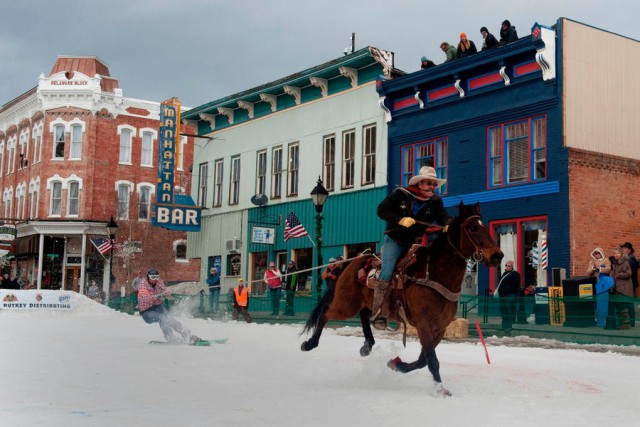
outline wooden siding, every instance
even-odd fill
[[[566,19],[562,19],[562,42],[565,128],[565,145],[569,147],[639,159],[638,138],[640,131],[640,81],[637,77],[640,66],[640,42]]]
[[[239,252],[243,253],[241,274],[246,274],[246,260],[244,255],[247,245],[246,235],[247,211],[243,210],[211,217],[203,217],[201,231],[196,233],[188,233],[187,258],[200,258],[201,262],[200,269],[200,274],[201,282],[204,282],[208,276],[208,257],[213,256],[220,255],[222,260],[223,271],[226,271],[226,260],[228,253],[226,249],[226,240],[239,239],[243,242]]]

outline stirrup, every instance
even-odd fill
[[[387,329],[387,319],[383,317],[378,317],[371,320],[371,323],[374,328],[378,330],[386,331]]]

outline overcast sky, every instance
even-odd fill
[[[548,26],[554,25],[559,17],[565,17],[640,41],[640,3],[636,0],[573,0],[503,1],[367,0],[104,0],[0,0],[0,105],[5,103],[37,85],[40,73],[49,74],[57,55],[83,55],[98,56],[110,66],[111,75],[119,81],[125,97],[159,101],[177,96],[185,106],[194,107],[280,78],[339,57],[350,43],[351,32],[356,32],[356,50],[369,45],[395,52],[395,66],[407,72],[417,71],[421,55],[426,55],[437,64],[442,63],[445,55],[438,48],[442,40],[457,44],[462,31],[480,48],[482,41],[478,28],[485,26],[499,38],[500,23],[507,18],[516,27],[520,38],[528,33],[535,22]]]

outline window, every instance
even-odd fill
[[[222,205],[223,173],[223,160],[215,160],[214,171],[214,194],[213,207],[219,207]]]
[[[118,211],[117,213],[118,219],[122,219],[126,220],[129,216],[129,205],[131,186],[127,183],[117,183],[117,191]]]
[[[15,216],[20,219],[24,218],[25,200],[25,195],[26,185],[24,183],[16,187],[16,207]]]
[[[53,150],[53,159],[64,159],[65,130],[64,125],[60,124],[54,126],[53,133],[54,133]]]
[[[325,188],[329,191],[333,191],[335,188],[335,135],[324,136],[323,147],[323,181]]]
[[[371,125],[363,127],[363,150],[362,183],[363,185],[375,183],[376,151],[376,125]]]
[[[283,152],[282,147],[275,147],[272,152],[272,180],[271,187],[272,195],[271,193],[272,198],[280,198],[282,189],[283,156]]]
[[[26,129],[20,132],[19,145],[19,160],[18,169],[20,170],[27,167],[28,163],[28,149],[29,131]]]
[[[25,217],[26,197],[25,191],[26,189],[24,186],[19,196],[20,200],[19,218],[24,219]]]
[[[202,207],[206,207],[207,203],[207,193],[208,171],[208,163],[201,163],[199,169],[199,182],[198,197],[197,201],[198,205]]]
[[[144,186],[140,188],[139,194],[140,194],[139,202],[138,219],[141,220],[148,220],[149,218],[150,209],[151,187],[147,186]]]
[[[288,171],[287,194],[288,196],[292,196],[297,195],[298,191],[299,177],[298,175],[299,171],[299,146],[297,143],[289,145],[288,152]]]
[[[33,181],[30,185],[30,206],[29,211],[30,213],[29,218],[36,218],[38,213],[39,195],[39,189],[40,185],[39,181]]]
[[[0,140],[0,175],[2,174],[4,157],[4,150],[5,146],[4,142]]]
[[[33,154],[32,163],[38,163],[41,161],[42,145],[42,123],[40,122],[34,128],[32,133],[33,141]]]
[[[182,261],[186,261],[187,259],[187,247],[186,243],[181,243],[176,244],[176,260]]]
[[[418,173],[421,166],[430,166],[435,168],[437,177],[445,180],[447,176],[448,158],[448,143],[447,138],[438,138],[433,140],[423,141],[401,147],[402,165],[402,185],[406,187],[410,178]],[[444,184],[435,191],[441,195],[447,193],[447,184]]]
[[[231,172],[230,179],[231,177],[230,187],[229,204],[234,205],[239,203],[240,177],[240,157],[235,157],[231,159]]]
[[[7,175],[15,171],[15,162],[16,152],[17,138],[14,133],[7,141],[7,149],[6,156],[7,166],[6,173]]]
[[[50,215],[61,215],[62,199],[62,182],[51,182],[51,192],[50,211]]]
[[[504,254],[503,263],[496,269],[491,269],[490,280],[493,289],[497,286],[505,260],[515,260],[515,269],[521,273],[522,283],[536,287],[547,287],[549,269],[542,260],[549,259],[547,240],[547,229],[548,217],[544,216],[514,218],[494,221],[490,223],[492,235]]]
[[[82,151],[82,125],[71,125],[71,138],[70,155],[70,159],[81,159]]]
[[[265,194],[266,184],[266,175],[267,151],[261,151],[257,153],[256,164],[256,181],[255,194]]]
[[[488,174],[489,186],[493,187],[527,182],[546,179],[546,116],[537,116],[502,125],[493,126],[488,129],[488,149],[489,169]]]
[[[355,133],[354,129],[349,131],[343,132],[343,149],[342,172],[342,188],[354,188],[355,155]]]
[[[79,182],[70,182],[68,186],[68,205],[67,207],[68,211],[68,215],[77,216],[79,211]]]
[[[142,134],[142,143],[141,162],[141,166],[152,166],[153,145],[154,135],[151,131],[144,131]]]
[[[120,144],[119,163],[127,164],[131,164],[131,154],[132,144],[133,130],[126,128],[120,128]]]
[[[12,216],[12,206],[13,190],[14,189],[10,188],[6,190],[5,190],[3,194],[4,212],[5,219],[6,218],[11,218]]]

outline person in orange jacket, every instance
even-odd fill
[[[242,314],[244,320],[248,323],[252,323],[252,318],[248,312],[249,302],[249,295],[248,288],[246,287],[242,278],[238,279],[238,284],[233,290],[233,302],[232,300],[233,311],[231,316],[232,320],[237,320],[238,314]]]

